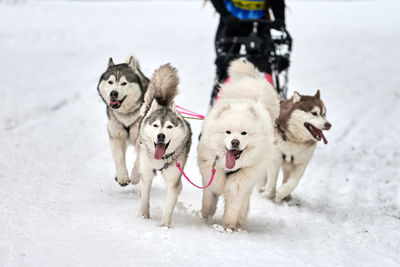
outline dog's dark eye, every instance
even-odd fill
[[[232,133],[228,130],[227,129],[226,134],[230,134]]]
[[[113,83],[114,82],[110,80],[109,82],[108,80],[108,84],[112,85]]]
[[[247,133],[248,132],[245,131],[241,132],[241,135],[247,135]]]
[[[159,126],[157,124],[153,124],[153,127],[157,128]]]
[[[174,126],[170,125],[166,127],[169,129],[172,129],[173,127]]]
[[[128,84],[126,82],[122,82],[121,85],[122,86],[124,86]]]
[[[312,115],[317,116],[319,114],[316,112],[312,112]]]

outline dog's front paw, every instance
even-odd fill
[[[289,202],[293,199],[291,195],[289,195],[285,197],[282,199],[282,201]]]
[[[264,192],[266,193],[265,194],[266,198],[271,199],[269,200],[273,200],[275,197],[275,190],[268,190]]]
[[[139,176],[132,173],[131,177],[130,178],[130,183],[132,183],[134,185],[138,184],[140,182],[140,178]]]
[[[149,210],[142,210],[138,213],[138,217],[146,219],[149,219],[150,217]]]
[[[209,210],[202,209],[201,211],[201,215],[204,219],[208,219],[212,217],[208,211]]]
[[[274,199],[273,197],[273,200],[274,202],[280,204],[278,203],[282,203],[282,198],[280,198],[277,196],[276,195]]]
[[[288,197],[287,193],[283,192],[278,190],[275,195],[274,201],[277,203],[281,203],[284,199],[284,198]]]
[[[224,224],[223,225],[223,226],[226,232],[237,232],[239,228],[238,228],[237,224],[230,223],[226,223]]]
[[[116,175],[115,180],[116,181],[118,182],[120,186],[127,186],[130,182],[130,181],[129,177],[125,176],[123,176],[117,177]]]
[[[159,227],[171,228],[172,227],[170,223],[162,222],[159,224]]]

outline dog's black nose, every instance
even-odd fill
[[[118,92],[114,90],[110,92],[110,98],[114,100],[118,98]]]
[[[164,142],[165,140],[165,134],[161,133],[160,132],[157,136],[157,140],[160,142]]]
[[[327,122],[325,124],[325,129],[328,130],[332,127],[331,123]]]
[[[237,139],[233,139],[231,142],[232,147],[237,148],[239,147],[240,143],[241,142]]]

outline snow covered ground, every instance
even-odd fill
[[[201,1],[85,2],[24,2],[16,5],[0,4],[0,209],[0,266],[140,266],[144,265],[187,266],[273,266],[400,266],[400,260],[400,78],[398,65],[400,60],[400,36],[399,1],[288,1],[288,27],[294,39],[293,63],[290,74],[290,89],[312,94],[319,88],[325,101],[333,128],[326,135],[330,143],[326,146],[320,144],[311,163],[294,195],[300,206],[276,205],[254,191],[246,231],[232,234],[222,233],[212,225],[221,221],[222,201],[214,221],[206,222],[198,214],[201,202],[201,192],[185,181],[173,218],[173,229],[158,228],[165,190],[163,180],[157,176],[153,185],[151,203],[151,220],[137,218],[139,197],[134,187],[121,188],[114,180],[114,171],[107,137],[105,108],[96,91],[98,77],[105,69],[109,56],[119,63],[134,52],[140,60],[145,73],[150,76],[153,70],[162,63],[169,62],[178,67],[182,82],[177,103],[201,113],[206,113],[214,74],[213,38],[218,19],[210,5],[203,9]],[[194,142],[186,171],[199,184],[200,176],[196,164],[197,137],[201,124],[193,120]],[[130,150],[129,165],[133,164],[134,152]]]

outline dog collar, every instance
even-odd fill
[[[226,175],[228,179],[229,177],[229,176],[239,171],[241,168],[238,169],[234,171],[230,171],[226,172]]]
[[[166,160],[170,157],[174,155],[175,153],[176,152],[172,152],[170,153],[165,155],[160,159]]]
[[[279,124],[278,123],[276,127],[281,136],[284,141],[288,141],[288,138],[285,133],[281,128]]]
[[[157,170],[160,171],[161,171],[168,168],[170,166],[173,161],[173,160],[169,162],[168,163],[168,159],[174,155],[175,153],[176,152],[172,152],[170,153],[165,155],[160,159],[164,160],[164,166],[161,168]]]
[[[279,124],[275,126],[275,127],[281,136],[283,140],[284,141],[288,141],[294,143],[306,144],[309,143],[311,145],[315,144],[315,141],[311,140],[312,141],[307,141],[303,142],[294,140],[289,140],[289,139],[286,134],[285,131],[282,130]]]

